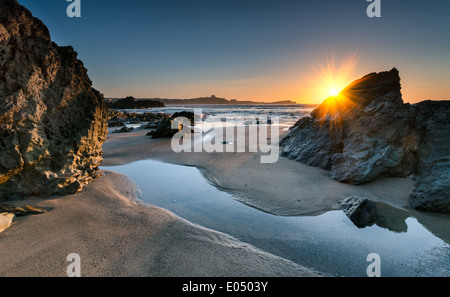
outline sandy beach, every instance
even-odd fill
[[[317,276],[326,275],[261,250],[225,234],[193,224],[164,209],[144,204],[138,200],[139,194],[134,183],[125,176],[111,171],[103,171],[103,175],[88,185],[78,194],[52,198],[27,200],[26,203],[46,209],[47,213],[16,218],[11,227],[0,235],[0,276],[65,276],[68,263],[65,259],[69,253],[80,254],[82,276]],[[339,208],[338,201],[352,194],[359,194],[375,201],[380,201],[397,208],[406,208],[407,198],[413,187],[413,181],[408,178],[385,178],[360,186],[355,186],[339,183],[329,178],[326,171],[283,158],[272,164],[261,164],[258,153],[174,153],[170,146],[170,139],[152,139],[146,135],[147,129],[128,133],[109,133],[104,147],[104,160],[101,166],[113,166],[148,159],[183,165],[196,166],[211,183],[232,194],[240,201],[259,209],[278,215],[312,215]],[[422,218],[432,227],[435,222],[432,215],[423,214]],[[436,229],[447,243],[449,238],[437,224]],[[16,201],[12,204],[21,205],[22,201]]]
[[[0,276],[66,276],[66,268],[70,263],[65,260],[70,253],[79,253],[81,261],[82,276],[213,276],[321,276],[319,272],[300,266],[292,262],[265,252],[222,233],[195,225],[166,210],[144,204],[137,200],[137,192],[134,183],[125,176],[105,170],[104,175],[85,187],[82,193],[49,199],[34,198],[23,201],[8,202],[14,205],[30,204],[46,209],[47,213],[16,218],[9,229],[3,232],[0,237]],[[117,164],[127,162],[140,158],[148,158],[155,155],[146,155],[141,149],[150,139],[142,132],[126,134],[110,134],[109,145],[105,146],[105,164]],[[153,153],[159,152],[161,157],[172,155],[166,139],[162,141],[150,141],[156,145]],[[121,141],[125,141],[130,147],[126,148]],[[128,153],[118,154],[121,149]]]
[[[366,5],[296,1],[281,4],[275,1],[210,1],[192,4],[187,1],[141,1],[137,5],[123,1],[95,2],[82,6],[80,1],[62,1],[0,0],[0,187],[0,277],[132,277],[375,277],[450,277],[450,102],[448,44],[442,41],[448,27],[448,1],[426,7],[395,2],[381,9],[381,1],[368,0]],[[193,142],[174,145],[177,136],[194,133]]]

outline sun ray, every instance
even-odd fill
[[[315,87],[314,87],[316,96],[322,100],[326,99],[330,96],[337,96],[343,88],[345,88],[351,81],[354,76],[353,72],[358,62],[360,55],[356,52],[343,59],[343,60],[338,64],[334,55],[328,56],[325,64],[318,63],[315,69]]]
[[[339,115],[353,105],[353,100],[347,97],[347,93],[342,91],[352,82],[350,77],[355,76],[353,72],[357,64],[359,58],[359,54],[355,53],[345,58],[338,66],[337,64],[334,55],[326,58],[326,64],[318,64],[316,70],[316,79],[315,88],[317,96],[321,96],[323,101],[321,104],[312,114],[315,118],[320,119],[322,125],[326,125],[331,130],[335,132],[341,128]]]

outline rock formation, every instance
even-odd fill
[[[361,228],[373,225],[377,216],[377,205],[372,201],[368,199],[355,196],[351,196],[341,201],[341,206],[344,212],[347,216],[357,227]]]
[[[403,103],[399,73],[395,68],[389,71],[369,74],[349,85],[338,96],[328,98],[307,117],[299,120],[281,141],[281,155],[309,165],[323,168],[330,171],[330,176],[341,182],[360,184],[374,179],[380,176],[389,176],[404,177],[412,175],[416,176],[416,188],[410,198],[410,206],[419,209],[446,212],[450,212],[450,101],[425,101],[412,105]]]
[[[95,176],[102,159],[102,145],[106,138],[107,131],[105,102],[103,96],[92,87],[92,83],[82,62],[77,59],[77,54],[72,47],[60,47],[51,41],[49,32],[45,25],[15,0],[1,0],[0,5],[0,201],[35,195],[44,197],[77,192]]]
[[[183,111],[181,112],[177,112],[167,119],[163,119],[158,126],[155,131],[150,131],[147,135],[153,138],[166,138],[173,137],[176,133],[182,129],[182,121],[179,121],[178,129],[172,129],[172,122],[177,119],[187,119],[186,125],[191,124],[189,125],[193,126],[195,121],[195,115],[191,112]]]
[[[145,109],[157,107],[165,107],[165,106],[161,101],[155,100],[140,99],[136,99],[133,97],[125,97],[127,98],[120,99],[114,102],[106,102],[107,107],[113,109]]]

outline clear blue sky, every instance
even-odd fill
[[[320,103],[333,83],[325,79],[320,67],[330,66],[328,73],[338,81],[336,87],[340,88],[365,74],[398,68],[402,79],[404,101],[414,102],[427,99],[450,99],[450,1],[442,0],[425,1],[381,0],[381,18],[370,18],[365,14],[369,3],[364,0],[166,0],[81,0],[81,18],[68,18],[66,8],[71,3],[64,0],[17,0],[48,26],[53,40],[60,45],[72,45],[87,68],[95,87],[107,97],[123,97],[128,95],[139,97],[189,98],[212,95],[245,100],[294,100],[307,103]],[[348,56],[358,56],[350,63]]]

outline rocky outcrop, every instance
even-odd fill
[[[186,123],[186,125],[189,124],[192,126],[194,125],[194,113],[190,112],[183,111],[181,112],[177,112],[173,114],[170,118],[161,120],[161,121],[156,130],[148,132],[147,134],[148,136],[152,136],[152,138],[168,138],[174,136],[177,132],[183,128],[182,125],[183,125],[181,120],[180,122],[179,120],[178,129],[172,129],[172,122],[177,119],[185,119],[190,123]]]
[[[135,129],[133,127],[127,128],[129,127],[122,127],[121,129],[113,131],[112,133],[126,133],[131,132]]]
[[[410,199],[410,205],[415,208],[443,212],[450,212],[450,132],[450,101],[425,101],[414,105],[404,104],[402,99],[399,72],[395,68],[390,71],[370,74],[352,83],[337,96],[328,98],[307,117],[299,120],[281,141],[281,155],[314,166],[330,170],[330,176],[338,181],[355,184],[365,183],[381,176],[389,176],[404,177],[412,175],[416,176],[416,188]]]
[[[28,205],[20,206],[10,205],[4,204],[0,204],[0,212],[12,213],[17,216],[24,216],[32,214],[33,215],[45,213],[47,212],[47,210],[40,208]]]
[[[115,109],[145,109],[157,107],[165,107],[165,105],[160,101],[156,100],[152,100],[142,99],[140,100],[133,97],[125,97],[127,98],[120,99],[114,102],[106,102],[108,108]]]
[[[53,195],[59,195],[77,192],[97,174],[97,170],[102,160],[102,145],[106,138],[107,129],[106,122],[106,110],[103,96],[96,90],[92,88],[92,83],[82,62],[77,59],[77,54],[72,47],[60,47],[51,41],[49,32],[45,25],[15,0],[1,0],[0,5],[0,200],[6,200],[34,195],[45,197]]]
[[[450,212],[450,101],[443,102],[429,101],[425,101],[415,105],[417,114],[415,123],[421,134],[421,141],[417,152],[418,158],[417,167],[416,186],[409,200],[410,205],[416,209],[431,210],[437,210],[445,212]]]
[[[170,114],[160,113],[152,113],[144,112],[146,113],[129,112],[125,112],[114,110],[108,110],[107,117],[108,127],[122,127],[128,124],[139,124],[142,122],[147,122],[153,125],[160,122],[164,119],[168,119],[172,116]],[[157,128],[155,127],[147,127],[150,128]]]

